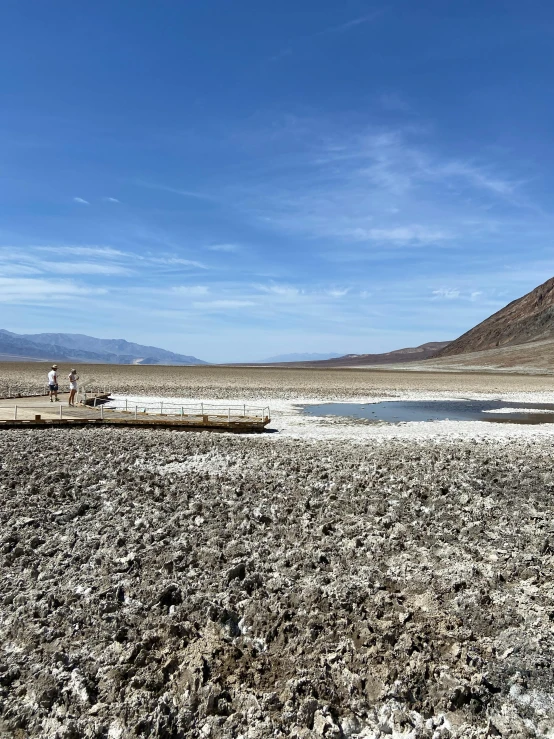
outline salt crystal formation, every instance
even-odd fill
[[[304,737],[428,737],[548,737],[554,724],[553,647],[554,477],[551,444],[545,441],[475,442],[393,441],[375,446],[340,441],[320,442],[112,428],[2,432],[0,482],[2,494],[0,557],[1,589],[0,736],[55,739],[149,737]]]

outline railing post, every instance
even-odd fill
[[[100,407],[100,412],[101,418],[103,421],[104,417],[104,408],[103,403]]]
[[[201,404],[201,415],[204,416],[204,410],[203,401]]]
[[[128,407],[128,401],[126,398],[125,403],[125,409],[127,413]]]
[[[138,407],[135,404],[135,420],[137,420]]]
[[[184,409],[182,405],[181,407],[181,418],[185,417],[184,416]]]
[[[60,403],[59,410],[59,415],[60,421],[63,417],[63,407],[62,403]]]
[[[230,424],[231,420],[231,408],[229,408],[228,411],[228,421]]]
[[[246,417],[246,405],[244,405],[243,416]]]
[[[160,408],[160,415],[163,415],[163,401],[161,401]]]
[[[15,405],[14,408],[14,420],[17,420],[17,405]]]

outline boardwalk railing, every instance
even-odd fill
[[[68,406],[60,402],[49,408],[44,405],[32,406],[25,404],[11,406],[5,405],[0,407],[0,420],[28,420],[28,415],[34,415],[39,419],[46,413],[49,415],[45,417],[62,419],[68,417]]]
[[[194,404],[182,404],[163,401],[157,402],[143,402],[139,403],[131,400],[111,400],[105,406],[106,411],[115,411],[166,416],[175,416],[179,417],[190,416],[202,418],[206,421],[211,417],[234,419],[246,418],[263,420],[270,417],[270,406],[252,406],[244,404],[228,406],[218,406],[201,402]]]
[[[206,424],[264,424],[270,421],[270,406],[256,407],[246,405],[226,406],[222,407],[202,403],[191,405],[180,405],[161,402],[160,403],[136,404],[126,401],[118,401],[119,405],[115,407],[112,402],[109,407],[103,403],[90,406],[81,405],[68,407],[65,403],[54,404],[30,405],[25,403],[0,406],[0,421],[21,421],[38,420],[45,421],[58,419],[63,420],[93,419],[148,420],[153,422],[165,420],[175,422]]]

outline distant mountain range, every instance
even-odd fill
[[[271,357],[261,360],[257,360],[253,363],[268,364],[288,362],[321,361],[340,357],[340,353],[325,353],[321,354],[317,353],[291,353],[289,354],[284,354]]]
[[[80,334],[48,333],[21,335],[0,328],[0,359],[5,360],[25,359],[51,361],[65,361],[114,364],[171,365],[191,365],[205,364],[207,363],[193,356],[177,354],[157,347],[145,346],[120,339],[101,339]]]
[[[340,354],[294,353],[277,355],[254,363],[258,364],[317,368],[354,367],[394,364],[432,360],[424,363],[426,367],[497,367],[501,368],[532,367],[541,370],[554,368],[554,277],[523,296],[512,302],[464,334],[454,341],[430,342],[418,346],[377,354]],[[145,346],[120,339],[101,339],[80,334],[46,333],[23,335],[0,329],[0,360],[24,360],[156,365],[198,365],[207,363],[193,356],[177,354],[157,347]]]

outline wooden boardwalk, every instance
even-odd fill
[[[270,422],[269,409],[255,409],[255,413],[245,406],[239,407],[219,408],[201,404],[197,406],[171,407],[160,405],[153,407],[137,406],[111,409],[105,407],[106,396],[97,396],[88,398],[86,403],[70,407],[67,403],[68,394],[59,394],[60,402],[50,402],[48,398],[40,397],[13,398],[0,400],[0,428],[42,428],[88,426],[115,426],[230,431],[246,433],[262,432]]]

